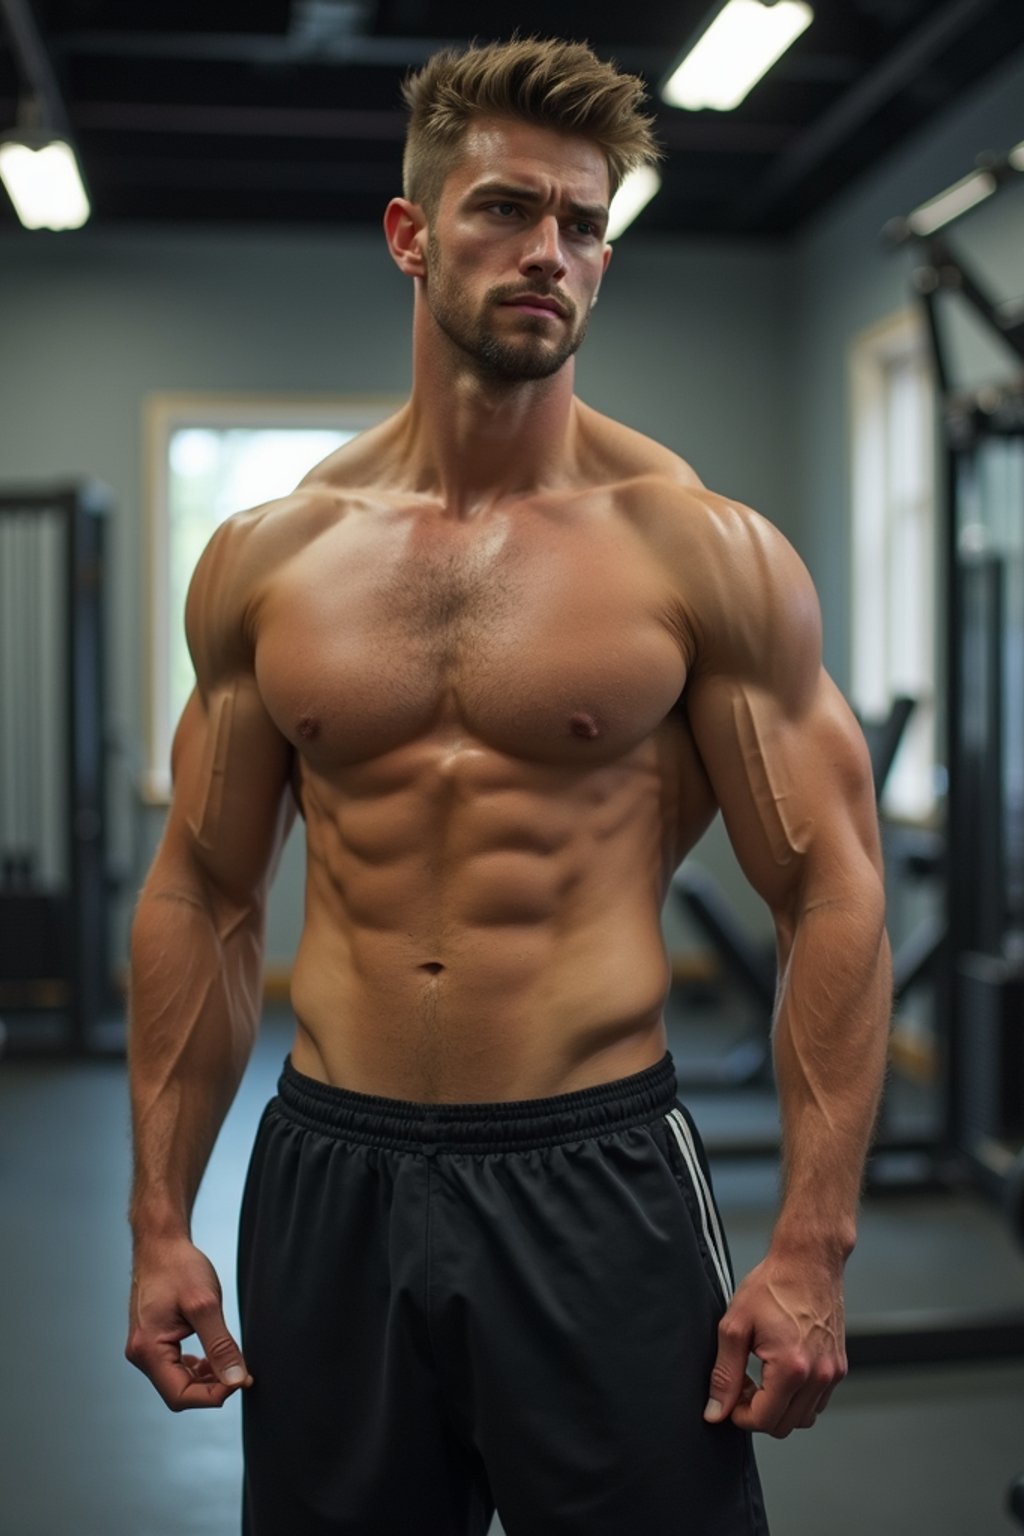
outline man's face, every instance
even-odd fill
[[[507,119],[480,119],[468,129],[460,160],[446,180],[427,238],[426,301],[438,328],[489,377],[512,382],[544,378],[558,371],[582,342],[597,289],[612,251],[603,243],[610,185],[604,154],[590,141]]]

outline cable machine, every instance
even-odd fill
[[[927,858],[944,876],[945,914],[893,959],[897,992],[925,978],[935,983],[942,1116],[938,1133],[915,1139],[881,1131],[868,1163],[869,1188],[975,1189],[1000,1199],[1018,1239],[1024,1242],[1024,300],[998,303],[949,243],[934,232],[970,207],[963,182],[948,195],[887,226],[883,236],[891,249],[911,244],[919,259],[912,282],[924,312],[934,360],[945,451],[944,541],[946,582],[945,728],[948,789],[945,846]],[[849,1332],[848,1357],[857,1368],[1024,1357],[1023,1307],[1005,1310],[913,1312],[872,1317]],[[1010,352],[1017,375],[1003,384],[965,392],[954,387],[939,300],[954,294]],[[748,992],[770,1005],[770,990],[727,907],[711,911],[702,885],[680,870],[672,888]],[[778,1154],[777,1142],[707,1140],[712,1157],[736,1160]],[[1003,161],[985,159],[979,173],[992,193],[1024,171],[1024,145]],[[880,737],[871,744],[877,789],[883,778]],[[906,724],[894,707],[894,718],[878,727],[887,738]],[[940,202],[953,210],[939,225]],[[912,1171],[888,1172],[909,1159]]]
[[[921,231],[913,215],[886,228],[892,245],[912,243],[920,260],[912,278],[925,314],[931,345],[945,445],[945,507],[946,629],[947,897],[940,994],[946,1140],[978,1186],[999,1195],[1014,1171],[1024,1143],[1024,301],[996,302],[945,235]],[[943,295],[957,297],[1012,359],[1016,373],[1007,382],[970,391],[956,389],[940,303]],[[996,187],[1016,177],[1013,163],[987,160],[982,171]]]
[[[86,1051],[110,993],[104,720],[103,563],[105,522],[111,508],[109,493],[97,484],[83,483],[43,489],[0,489],[0,1017],[52,1015],[58,1021],[62,1046],[71,1051]]]
[[[975,178],[968,178],[950,193],[885,228],[890,247],[911,245],[918,260],[912,277],[930,338],[945,454],[944,552],[946,589],[945,708],[947,795],[944,867],[945,929],[936,936],[937,1030],[943,1102],[943,1132],[930,1157],[952,1187],[966,1184],[1000,1200],[1021,1238],[1024,1148],[1024,301],[996,302],[940,229],[972,205],[962,195]],[[898,1320],[860,1342],[861,1364],[1011,1357],[1024,1354],[1024,1309],[1010,1312]],[[955,388],[940,298],[954,295],[1010,355],[1015,373],[1006,383],[966,391]],[[977,177],[990,195],[1024,169],[1017,161],[984,159]]]

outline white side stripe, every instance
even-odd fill
[[[731,1300],[733,1292],[722,1234],[711,1192],[702,1172],[689,1125],[680,1110],[674,1108],[666,1117],[678,1144],[696,1193],[704,1236],[726,1303]]]

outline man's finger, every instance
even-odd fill
[[[219,1306],[212,1302],[194,1313],[190,1318],[204,1350],[206,1358],[220,1382],[232,1388],[251,1385],[251,1379],[240,1349],[228,1330]]]
[[[718,1332],[718,1353],[710,1376],[709,1397],[704,1413],[705,1420],[712,1423],[728,1419],[740,1400],[748,1380],[746,1368],[750,1352],[750,1329],[729,1310],[720,1322]]]
[[[732,1416],[737,1427],[752,1432],[766,1433],[776,1438],[786,1438],[795,1428],[810,1428],[827,1404],[836,1383],[829,1374],[827,1381],[820,1369],[806,1368],[798,1363],[785,1368],[777,1363],[769,1363],[764,1367],[762,1384],[748,1403],[741,1402]]]
[[[153,1348],[146,1359],[138,1361],[139,1367],[149,1378],[168,1407],[174,1411],[196,1408],[219,1408],[237,1388],[224,1384],[216,1379],[208,1363],[193,1356],[182,1357],[176,1345],[167,1340]]]
[[[205,1382],[214,1382],[218,1379],[208,1360],[203,1357],[183,1354],[181,1358],[183,1364],[189,1372],[194,1381]]]

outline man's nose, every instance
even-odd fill
[[[541,272],[549,279],[562,277],[566,269],[564,255],[561,248],[561,231],[557,217],[547,216],[538,220],[530,230],[530,235],[525,244],[520,263],[520,269],[524,274]]]

